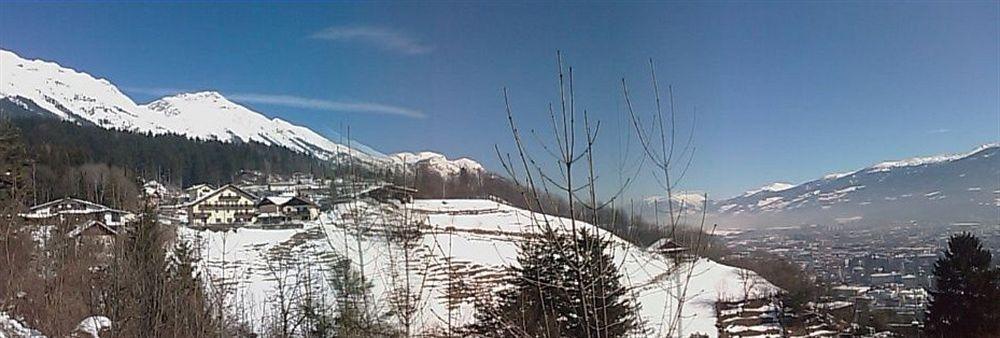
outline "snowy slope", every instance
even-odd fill
[[[205,92],[182,94],[163,98],[145,105],[137,104],[110,82],[51,62],[25,59],[10,51],[0,50],[0,102],[4,100],[29,110],[41,109],[40,115],[51,115],[61,119],[82,124],[93,124],[103,128],[159,134],[174,133],[197,139],[246,142],[253,141],[308,153],[323,159],[330,159],[343,154],[350,154],[367,160],[382,159],[381,155],[359,145],[353,151],[305,127],[295,125],[277,118],[270,118],[227,99],[217,92]]]
[[[328,159],[338,154],[351,152],[348,147],[335,143],[307,128],[295,125],[278,118],[269,118],[227,99],[219,93],[209,92],[188,93],[162,98],[141,107],[157,114],[158,126],[164,130],[194,138],[225,141],[238,139],[243,142],[253,141],[267,144],[283,146],[297,151],[314,154],[318,157]],[[363,155],[356,150],[353,152]]]
[[[126,96],[107,80],[96,78],[86,73],[63,67],[55,63],[38,60],[26,60],[9,51],[0,50],[0,97],[10,98],[16,102],[29,101],[62,119],[82,123],[91,123],[102,127],[134,131],[146,131],[152,129],[152,113],[142,108]]]
[[[410,218],[424,221],[417,247],[411,251],[414,270],[427,272],[414,275],[409,283],[420,296],[416,320],[420,333],[429,334],[444,331],[449,320],[456,326],[474,321],[473,299],[491,294],[489,287],[504,273],[504,265],[516,264],[517,242],[523,240],[533,232],[531,212],[486,200],[417,200],[410,211]],[[334,252],[350,258],[357,269],[361,266],[359,256],[364,258],[364,272],[373,280],[375,303],[386,303],[389,286],[399,285],[401,248],[385,238],[393,228],[379,227],[384,217],[399,217],[399,211],[384,205],[362,204],[361,207],[377,212],[360,223],[376,225],[367,229],[361,241],[356,240],[357,227],[352,225],[361,213],[346,205],[323,215],[320,220],[301,229],[279,230],[243,229],[233,232],[217,232],[182,229],[182,235],[204,241],[202,256],[206,259],[210,274],[217,280],[224,275],[236,286],[232,299],[241,299],[255,305],[256,312],[274,307],[276,282],[295,269],[269,269],[276,252],[298,252],[310,260],[302,266],[318,267]],[[617,261],[622,263],[623,283],[631,287],[642,306],[641,314],[654,332],[663,332],[664,318],[671,318],[676,305],[671,295],[677,292],[677,277],[691,272],[692,279],[683,311],[682,337],[696,331],[717,337],[714,303],[719,298],[742,297],[740,270],[705,259],[677,264],[665,257],[643,251],[616,237],[610,249]],[[752,292],[755,296],[772,293],[777,289],[767,282],[760,282]],[[561,228],[568,226],[565,219],[549,217],[550,222]],[[453,299],[452,311],[448,310],[448,299]],[[578,226],[587,227],[591,225],[577,222]]]
[[[1000,204],[1000,144],[986,144],[966,153],[912,158],[878,163],[872,166],[845,173],[830,174],[819,179],[793,186],[766,187],[732,198],[712,203],[712,211],[718,213],[722,222],[736,225],[752,225],[833,224],[849,222],[877,225],[909,223],[934,224],[948,224],[954,222],[996,222],[996,212]]]
[[[441,154],[427,151],[416,153],[402,152],[390,155],[390,158],[399,164],[432,171],[444,177],[458,175],[463,169],[470,173],[484,173],[485,169],[480,163],[468,158],[462,158],[450,160],[445,156]]]

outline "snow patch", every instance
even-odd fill
[[[112,326],[112,322],[108,317],[102,316],[91,316],[82,320],[74,331],[81,334],[85,334],[92,338],[100,338],[100,333],[105,330],[110,330]]]
[[[31,328],[26,325],[21,323],[21,321],[4,312],[0,312],[0,338],[30,337],[35,338],[44,338],[45,336],[40,332]]]
[[[795,187],[797,185],[786,183],[780,182],[776,182],[756,189],[745,192],[742,196],[750,196],[764,191],[771,192],[778,192],[790,189]]]

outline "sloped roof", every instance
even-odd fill
[[[76,237],[82,234],[86,230],[92,227],[98,227],[107,232],[113,235],[117,235],[117,231],[109,227],[103,223],[95,220],[90,220],[90,221],[80,224],[75,227],[67,233],[67,237]]]
[[[228,189],[231,189],[239,194],[243,195],[249,199],[253,200],[257,200],[256,196],[245,191],[234,185],[230,184],[227,184],[206,194],[200,198],[194,201],[187,204],[189,206],[193,205],[198,204],[211,197],[219,193]]]
[[[660,253],[673,253],[685,251],[688,249],[680,245],[672,239],[668,238],[662,238],[651,244],[647,249],[647,251],[655,252]]]
[[[198,185],[191,186],[184,189],[185,191],[189,191],[199,189],[203,187],[206,187],[210,189],[216,189],[211,186],[212,185],[206,184],[196,184]]]
[[[315,203],[307,199],[301,197],[295,196],[269,196],[264,198],[256,204],[258,206],[267,205],[271,204],[279,206],[292,205],[308,205],[318,207]]]
[[[111,208],[107,206],[93,202],[88,201],[80,199],[68,197],[58,199],[54,200],[30,207],[29,209],[29,213],[33,213],[39,209],[45,208],[62,202],[72,202],[82,204],[88,207],[93,209],[93,212],[98,212],[105,211],[119,213],[128,213],[127,211]]]

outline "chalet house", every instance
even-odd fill
[[[73,238],[86,237],[104,237],[117,235],[118,231],[110,227],[99,221],[91,220],[76,226],[67,233],[67,237]]]
[[[134,219],[135,215],[129,212],[112,208],[99,204],[75,198],[66,197],[41,204],[32,207],[25,213],[20,214],[29,224],[46,225],[73,224],[82,224],[91,221],[99,222],[112,229],[117,228]]]
[[[184,188],[185,192],[188,196],[188,201],[194,201],[199,199],[212,192],[216,190],[215,188],[210,185],[206,184],[197,184],[199,185],[192,186],[185,189]]]
[[[254,223],[256,216],[256,207],[257,197],[233,185],[225,185],[204,195],[186,205],[189,224],[194,225],[229,225]]]
[[[319,215],[319,206],[313,202],[303,197],[295,196],[272,196],[261,199],[256,206],[259,213],[257,221],[262,224],[277,224],[286,223],[292,221],[307,221],[316,219]]]
[[[652,244],[648,248],[647,246],[647,251],[664,255],[669,256],[674,256],[679,255],[684,253],[688,250],[673,240],[665,237],[658,240]]]

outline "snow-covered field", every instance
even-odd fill
[[[504,266],[516,264],[517,242],[534,233],[533,223],[546,220],[556,228],[569,228],[568,219],[540,215],[488,200],[418,200],[402,210],[390,205],[362,203],[342,205],[301,229],[272,230],[246,229],[224,232],[181,230],[182,236],[199,240],[208,271],[214,280],[230,282],[230,302],[249,305],[258,316],[280,307],[276,286],[310,274],[315,277],[336,253],[347,258],[373,282],[374,304],[389,304],[389,290],[405,282],[401,261],[404,252],[397,241],[387,240],[394,227],[385,227],[404,218],[421,223],[417,246],[408,251],[412,259],[409,283],[420,294],[415,322],[422,332],[429,333],[445,329],[449,322],[456,327],[474,320],[473,297],[478,296],[504,271]],[[681,337],[696,332],[717,336],[714,302],[721,298],[732,300],[744,298],[747,275],[755,280],[749,293],[755,296],[773,293],[778,289],[752,273],[740,275],[741,270],[704,259],[675,264],[671,259],[644,251],[614,236],[614,244],[610,249],[621,266],[624,284],[631,287],[641,303],[641,315],[654,332],[662,332],[677,308],[675,296],[681,291],[677,282],[690,274],[691,281],[687,289],[682,314]],[[305,257],[301,265],[290,264],[284,257]],[[357,224],[365,224],[359,241]],[[587,223],[577,222],[577,227],[593,227]]]

